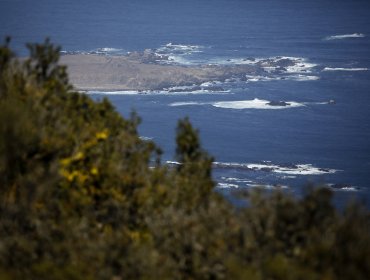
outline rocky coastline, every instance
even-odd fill
[[[72,53],[61,55],[61,63],[67,66],[68,71],[71,82],[77,90],[86,91],[94,90],[109,91],[140,91],[169,89],[173,87],[200,86],[202,83],[219,81],[222,82],[233,80],[247,80],[248,76],[268,74],[264,67],[271,65],[276,67],[276,62],[266,60],[258,64],[240,64],[220,65],[210,64],[186,66],[170,64],[170,58],[165,55],[160,55],[149,50],[141,52],[133,52],[126,55],[112,56],[108,55]],[[289,61],[280,60],[281,67],[286,65]],[[219,92],[223,88],[215,86],[215,90]]]

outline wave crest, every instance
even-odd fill
[[[366,68],[338,68],[326,67],[321,71],[367,71],[370,69]]]
[[[361,38],[365,37],[365,34],[361,33],[352,33],[354,34],[350,34],[336,35],[328,36],[324,39],[327,40],[338,40],[350,38]]]
[[[289,175],[315,175],[332,174],[338,172],[339,170],[332,169],[328,168],[322,168],[316,167],[311,164],[274,164],[270,162],[256,163],[232,163],[218,162],[214,162],[214,167],[219,168],[244,169],[251,171],[257,171],[270,172]]]
[[[234,101],[230,101],[216,102],[212,104],[215,107],[229,109],[284,109],[300,107],[305,106],[304,104],[292,101],[284,102],[286,101],[273,101],[263,100],[255,98],[256,99],[250,100]]]

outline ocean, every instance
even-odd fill
[[[143,92],[88,92],[94,99],[108,97],[123,116],[128,116],[133,109],[141,116],[142,120],[139,130],[142,137],[154,140],[164,151],[163,162],[170,162],[174,160],[176,126],[178,119],[188,116],[199,132],[203,146],[215,159],[213,175],[217,183],[217,190],[227,195],[235,189],[251,189],[261,185],[267,189],[281,189],[299,196],[307,184],[326,185],[335,192],[335,204],[342,206],[354,197],[363,201],[370,207],[370,2],[345,0],[279,1],[236,0],[138,1],[54,1],[0,0],[0,36],[12,35],[12,47],[20,55],[28,54],[24,44],[28,42],[41,42],[47,37],[62,46],[63,52],[97,53],[103,55],[124,55],[128,52],[150,49],[159,54],[166,55],[171,59],[166,63],[179,65],[220,64],[230,65],[263,63],[263,61],[288,61],[286,67],[266,68],[263,75],[207,83],[193,88]],[[207,90],[215,85],[223,90]]]

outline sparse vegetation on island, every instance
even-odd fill
[[[170,167],[161,163],[161,149],[153,142],[140,139],[137,130],[140,120],[135,113],[125,120],[106,98],[97,103],[86,95],[74,91],[68,80],[67,69],[58,64],[60,49],[49,42],[28,45],[30,57],[23,61],[18,60],[10,49],[8,40],[0,49],[0,279],[283,279],[368,279],[370,272],[370,213],[359,204],[352,204],[340,213],[331,203],[331,191],[320,188],[311,189],[301,200],[280,192],[266,193],[259,191],[244,193],[249,204],[246,208],[237,208],[214,190],[215,183],[212,179],[212,158],[201,146],[198,134],[187,119],[180,120],[177,127],[176,156],[181,165]]]

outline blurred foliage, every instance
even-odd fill
[[[215,184],[212,179],[212,158],[201,147],[198,133],[186,118],[178,122],[176,157],[180,164],[173,168],[161,163],[160,150],[153,142],[141,140],[136,129],[141,120],[134,114],[127,119],[121,117],[107,99],[95,102],[85,95],[74,91],[68,80],[66,68],[58,64],[60,50],[47,40],[42,44],[29,44],[30,57],[18,60],[11,51],[8,38],[0,49],[0,279],[319,279],[368,279],[370,272],[370,237],[369,212],[358,204],[349,205],[341,214],[331,204],[331,193],[327,189],[313,188],[300,200],[279,192],[267,193],[257,191],[247,194],[249,207],[236,208],[214,190]]]

